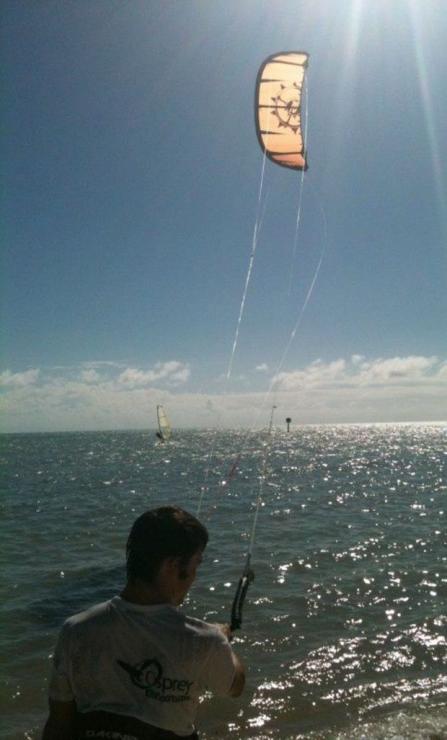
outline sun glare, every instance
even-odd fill
[[[441,165],[439,138],[435,123],[434,108],[428,73],[428,67],[426,57],[426,47],[424,41],[424,23],[427,19],[422,17],[422,6],[425,12],[430,12],[429,4],[422,4],[417,0],[409,0],[411,25],[414,42],[414,48],[417,67],[417,77],[424,116],[435,185],[438,207],[440,211],[441,223],[444,236],[447,236],[447,225],[446,186],[445,179]]]

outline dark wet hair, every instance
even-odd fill
[[[164,506],[145,512],[133,523],[127,542],[126,552],[127,564],[127,576],[129,581],[140,579],[149,584],[153,582],[164,560],[171,557],[179,558],[185,568],[189,560],[196,552],[205,548],[208,541],[208,533],[206,528],[192,515],[178,507],[170,506]]]

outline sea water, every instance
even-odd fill
[[[239,700],[204,697],[197,717],[202,738],[359,738],[447,738],[447,532],[447,427],[440,425],[302,427],[290,432],[259,433],[198,431],[175,433],[172,443],[158,445],[152,432],[129,432],[1,435],[1,552],[2,564],[1,681],[1,739],[39,738],[46,714],[50,664],[58,629],[68,616],[116,594],[124,584],[124,543],[133,520],[147,508],[174,503],[196,513],[202,490],[201,517],[210,531],[210,542],[196,582],[184,607],[190,614],[216,622],[228,622],[233,595],[244,564],[257,500],[260,504],[252,560],[255,576],[245,603],[242,628],[233,642],[248,671],[247,689]],[[238,464],[233,478],[223,485],[235,460]]]

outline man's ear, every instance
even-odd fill
[[[167,557],[162,560],[158,573],[158,576],[161,580],[170,579],[175,572],[177,567],[175,564],[176,558],[172,557]]]
[[[182,558],[177,556],[171,556],[164,559],[160,571],[166,576],[176,576],[184,579],[187,575]]]
[[[180,579],[185,580],[188,576],[188,571],[185,562],[180,557],[178,560],[179,567],[179,571],[178,571]]]
[[[171,572],[176,574],[179,578],[183,580],[187,578],[188,576],[187,563],[184,558],[179,556],[175,557],[167,558],[170,562],[169,568],[171,568]]]

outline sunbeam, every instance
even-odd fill
[[[447,220],[446,189],[445,175],[441,165],[442,161],[434,107],[428,72],[425,47],[423,37],[423,20],[421,12],[421,4],[416,0],[410,0],[409,8],[417,69],[417,77],[425,122],[431,160],[438,207],[439,211],[443,236],[447,237]]]

